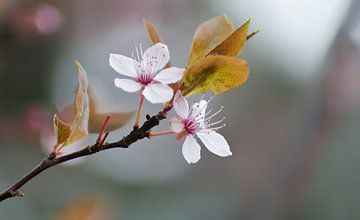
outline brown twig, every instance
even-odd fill
[[[160,112],[158,114],[151,117],[147,117],[147,119],[144,123],[140,128],[135,128],[126,136],[125,136],[119,141],[102,145],[99,143],[86,147],[80,150],[64,156],[53,158],[46,158],[42,160],[42,162],[4,191],[0,193],[0,202],[5,200],[9,198],[23,196],[24,194],[18,190],[24,185],[44,171],[53,166],[78,158],[90,155],[101,151],[110,149],[115,148],[128,148],[129,146],[137,141],[149,136],[149,133],[152,128],[159,125],[160,121],[166,118],[167,113],[172,107],[167,106]]]

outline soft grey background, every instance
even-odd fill
[[[156,0],[141,1],[125,0],[34,1],[6,0],[0,2],[0,188],[3,189],[26,172],[45,156],[41,137],[47,128],[54,105],[59,106],[72,99],[76,84],[76,71],[73,61],[77,58],[87,70],[90,84],[100,103],[103,111],[136,109],[136,95],[123,92],[112,85],[116,74],[108,65],[108,53],[131,54],[132,46],[142,40],[146,46],[150,45],[142,25],[143,16],[153,22],[169,46],[172,65],[181,67],[185,65],[193,33],[200,23],[215,16],[225,14],[238,26],[251,17],[251,31],[260,29],[260,33],[248,42],[242,55],[250,64],[250,77],[245,85],[215,97],[211,105],[215,109],[225,105],[223,113],[227,118],[227,126],[221,131],[230,144],[234,156],[223,159],[213,155],[203,148],[201,161],[194,165],[187,165],[181,154],[181,143],[175,141],[172,135],[139,142],[127,150],[119,149],[98,154],[76,164],[52,168],[22,188],[27,197],[8,200],[0,204],[0,219],[53,219],[60,213],[66,213],[70,206],[82,210],[75,205],[87,198],[96,201],[90,219],[235,219],[273,220],[278,219],[360,219],[358,205],[360,178],[358,170],[360,163],[359,115],[360,111],[360,29],[360,2],[347,0],[289,1],[285,0],[257,1],[230,0],[226,1]],[[117,140],[132,127],[128,125],[110,135],[111,140]],[[157,112],[162,106],[146,103],[144,112],[152,114]],[[93,135],[81,143],[94,141]],[[100,212],[107,212],[106,218]]]

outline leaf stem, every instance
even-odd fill
[[[249,40],[259,32],[260,32],[260,30],[256,30],[258,31],[255,31],[251,33],[248,35],[247,34],[246,40]]]

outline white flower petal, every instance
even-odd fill
[[[147,85],[142,93],[145,97],[146,99],[152,103],[164,103],[170,100],[173,96],[173,92],[172,88],[165,84],[157,83],[153,83],[148,85]]]
[[[191,118],[193,118],[204,119],[207,106],[207,102],[204,100],[199,101],[201,102],[195,103],[193,104],[191,112]]]
[[[109,62],[111,67],[116,71],[121,74],[127,76],[134,78],[137,78],[138,75],[136,70],[135,65],[138,65],[137,61],[134,60],[134,59],[118,54],[110,54]]]
[[[170,128],[173,132],[178,133],[180,133],[182,130],[183,132],[184,126],[180,119],[176,117],[174,117],[174,118],[170,120]]]
[[[200,145],[198,144],[196,140],[192,135],[188,135],[185,140],[183,144],[182,151],[182,153],[185,159],[189,164],[198,162],[199,161],[201,157],[200,153],[201,149]]]
[[[173,67],[169,67],[171,68],[164,69],[157,74],[154,79],[162,83],[167,84],[173,83],[177,82],[181,80],[185,69],[181,68]]]
[[[140,90],[142,86],[140,83],[133,80],[127,79],[122,79],[116,78],[114,81],[115,86],[122,89],[127,92],[136,92]]]
[[[198,136],[209,151],[217,155],[222,157],[231,156],[232,154],[231,150],[230,152],[230,147],[224,137],[218,133],[214,131],[209,131],[211,132],[207,132],[203,133],[199,132],[197,134]]]
[[[178,115],[182,118],[187,118],[189,113],[189,108],[187,100],[181,95],[181,91],[179,90],[178,90],[175,96],[173,104],[175,110]]]
[[[161,69],[169,62],[170,58],[168,47],[164,44],[160,43],[157,43],[145,51],[143,56],[143,60],[146,65],[146,70],[154,73]]]

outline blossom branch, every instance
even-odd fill
[[[110,143],[99,143],[97,142],[93,145],[88,146],[80,150],[67,155],[62,156],[54,158],[49,157],[44,159],[34,168],[28,173],[4,191],[0,193],[0,202],[1,202],[9,198],[16,197],[25,195],[18,190],[31,180],[38,176],[39,174],[53,166],[78,158],[90,155],[106,150],[114,148],[128,148],[129,146],[137,141],[149,136],[149,133],[151,129],[159,125],[160,121],[166,118],[168,112],[171,108],[171,106],[167,106],[160,112],[158,114],[151,117],[147,115],[147,119],[144,123],[140,128],[134,128],[129,134],[125,136],[120,140],[116,142]],[[107,137],[105,135],[104,139]]]

